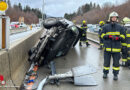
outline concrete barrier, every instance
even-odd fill
[[[97,33],[89,32],[87,32],[87,36],[88,40],[90,40],[99,44],[100,42],[99,43],[99,38]]]
[[[20,86],[24,78],[24,76],[26,72],[29,68],[29,65],[30,67],[28,60],[27,62],[28,56],[28,52],[30,48],[32,48],[40,37],[43,31],[44,30],[40,30],[36,33],[33,33],[33,34],[27,37],[25,37],[21,40],[15,43],[11,44],[11,46],[9,50],[7,51],[1,51],[0,54],[0,74],[2,74],[5,78],[6,81],[12,79],[14,83],[16,86]],[[1,87],[0,90],[2,90]],[[9,90],[11,90],[10,88]],[[14,88],[13,90],[15,90]]]
[[[13,34],[22,32],[27,31],[27,27],[23,27],[19,28],[16,28],[10,29],[10,34]]]
[[[0,73],[2,76],[3,74],[6,80],[9,79],[10,75],[9,64],[9,60],[7,51],[1,51],[0,54]]]

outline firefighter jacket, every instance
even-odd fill
[[[127,50],[130,51],[130,28],[127,28],[126,38],[127,46]]]
[[[98,37],[102,37],[101,36],[102,27],[104,26],[103,24],[102,26],[101,25],[98,33]]]
[[[127,49],[127,40],[126,39],[121,42],[122,46],[122,47],[126,47]],[[128,28],[124,27],[125,32],[124,30],[125,33],[125,38],[126,37],[126,33],[127,33],[127,29]]]
[[[104,46],[104,50],[108,52],[112,52],[116,53],[117,52],[121,52],[121,46],[122,48],[121,41],[122,43],[125,39],[125,32],[124,28],[120,25],[116,23],[108,23],[110,24],[106,24],[103,28],[102,32],[101,33],[101,38],[103,38]],[[121,39],[118,40],[114,40],[108,37],[111,35],[113,37],[117,37]]]
[[[81,30],[82,36],[86,36],[88,26],[87,28],[87,24],[83,24],[82,26],[81,24],[81,28],[82,32]]]

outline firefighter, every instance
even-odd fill
[[[129,26],[127,27],[126,25],[127,31],[126,36],[127,48],[127,65],[130,70],[130,27]]]
[[[87,27],[88,29],[86,21],[84,19],[81,26],[81,34],[80,41],[79,45],[82,46],[82,42],[85,42],[87,47],[89,44],[88,45],[87,34]]]
[[[99,37],[100,42],[100,46],[99,50],[102,50],[104,44],[103,43],[103,39],[101,37],[101,33],[103,25],[104,27],[105,22],[104,21],[100,21],[99,23],[100,27],[98,35]]]
[[[122,50],[121,48],[122,54],[122,66],[126,67],[127,65],[128,67],[127,60],[127,40],[125,39],[122,43]],[[127,28],[124,26],[125,30],[125,36],[126,38]],[[123,20],[123,25],[126,25],[125,24],[125,19],[124,21],[125,17]]]
[[[113,76],[114,74],[113,80],[118,80],[118,76],[120,68],[119,65],[120,67],[119,62],[120,58],[121,46],[121,42],[124,41],[125,37],[125,35],[124,28],[120,25],[117,23],[118,15],[118,13],[114,12],[110,13],[109,17],[110,23],[106,24],[103,28],[102,32],[101,33],[101,38],[103,39],[104,47],[104,66],[103,71],[104,75],[103,73],[103,78],[107,78],[107,74],[109,73],[110,65],[110,61],[112,55],[113,58]]]
[[[123,42],[122,40],[122,44],[121,42],[122,46],[121,50],[122,54],[122,66],[125,67],[127,66],[127,47],[126,38]],[[125,38],[126,36],[127,29],[125,27]]]

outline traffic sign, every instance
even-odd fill
[[[8,4],[6,2],[2,1],[0,1],[0,11],[6,11],[8,8]]]

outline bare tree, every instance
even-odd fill
[[[125,3],[121,5],[115,6],[114,6],[110,3],[109,2],[104,4],[105,5],[101,8],[103,9],[93,9],[89,11],[88,12],[83,14],[83,16],[78,16],[73,18],[73,20],[76,20],[78,22],[76,23],[81,23],[82,19],[84,19],[88,21],[88,23],[97,23],[102,20],[107,21],[108,19],[109,13],[113,11],[116,11],[119,15],[119,19],[121,20],[125,17],[130,17],[130,0],[129,0]]]

